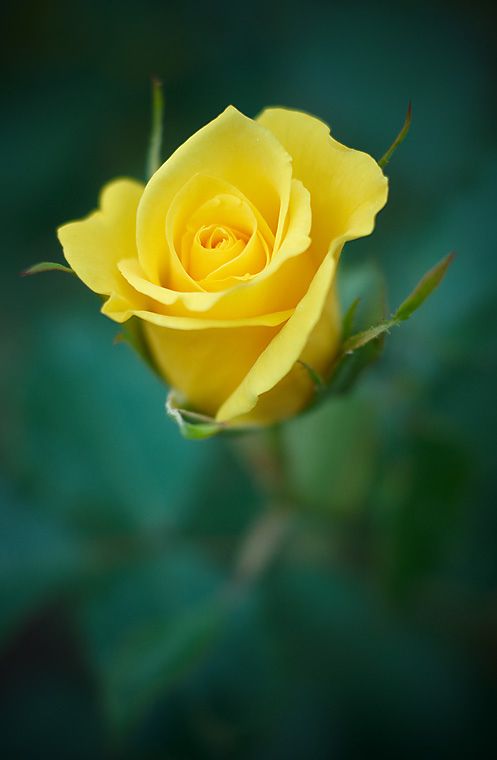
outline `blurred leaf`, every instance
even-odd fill
[[[30,352],[30,362],[23,381],[22,407],[28,433],[10,446],[6,466],[21,469],[20,475],[29,481],[32,500],[44,510],[83,531],[109,533],[125,530],[148,532],[159,528],[165,530],[186,518],[196,503],[215,451],[213,441],[200,447],[181,439],[168,421],[164,411],[164,385],[130,352],[119,346],[113,346],[114,326],[86,308],[84,314],[76,313],[62,320],[53,315],[38,321]]]
[[[221,580],[215,568],[198,552],[176,544],[161,555],[151,556],[109,574],[91,596],[81,604],[78,615],[88,648],[88,653],[96,672],[109,718],[118,734],[142,718],[182,675],[199,662],[222,629],[226,610],[224,599],[219,596]]]
[[[372,403],[356,396],[330,400],[319,408],[288,423],[283,429],[286,463],[292,490],[304,505],[321,508],[334,513],[352,513],[364,506],[370,492],[374,478],[377,442],[375,432],[376,422]]]
[[[68,266],[55,262],[41,262],[28,268],[21,273],[24,276],[28,276],[37,274],[45,272],[58,271],[71,274],[75,274],[73,270]]]
[[[289,688],[308,684],[332,705],[334,714],[345,711],[354,737],[354,757],[367,757],[374,740],[382,747],[409,747],[408,757],[425,756],[426,732],[430,737],[430,750],[436,747],[434,758],[442,755],[449,740],[457,747],[457,740],[471,724],[468,708],[464,664],[441,643],[422,636],[415,630],[406,628],[386,607],[370,582],[363,582],[335,567],[332,561],[300,561],[293,559],[292,563],[282,564],[264,586],[266,620],[285,667]],[[358,724],[361,728],[359,741],[356,736]]]
[[[40,516],[18,503],[9,504],[6,497],[1,499],[0,506],[0,642],[13,633],[17,627],[23,623],[28,615],[34,614],[41,606],[54,599],[55,595],[68,588],[88,570],[91,563],[91,556],[85,546],[77,537],[49,518]]]
[[[396,492],[379,526],[387,583],[397,596],[404,598],[410,592],[417,589],[422,581],[430,577],[443,562],[448,545],[452,539],[456,522],[460,515],[460,508],[467,497],[468,477],[470,472],[465,450],[449,433],[441,431],[439,421],[433,420],[431,427],[426,425],[419,429],[419,420],[402,450],[405,452],[403,466],[404,479],[403,494]],[[392,461],[384,466],[400,469],[399,461]]]
[[[105,734],[99,709],[90,686],[74,673],[62,671],[60,658],[48,658],[41,666],[28,660],[20,669],[4,678],[0,692],[0,707],[2,738],[2,755],[11,758],[63,758],[70,754],[71,760],[103,760],[108,754],[104,752]],[[37,649],[43,651],[43,644],[37,643]]]
[[[227,602],[223,597],[217,596],[171,618],[167,618],[138,628],[122,641],[114,653],[105,684],[106,700],[111,720],[118,732],[129,729],[144,716],[158,698],[163,696],[197,665],[204,658],[223,630],[228,609]]]

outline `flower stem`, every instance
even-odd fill
[[[239,590],[250,586],[260,578],[281,548],[290,530],[294,511],[287,480],[285,451],[281,425],[279,425],[239,441],[238,449],[246,465],[267,495],[267,501],[263,510],[245,536],[239,549],[235,564],[231,587]]]

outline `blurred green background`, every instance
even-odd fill
[[[0,751],[4,758],[242,758],[280,760],[307,758],[480,756],[495,744],[497,696],[497,497],[496,446],[497,230],[496,23],[490,2],[271,2],[229,3],[19,1],[3,8],[1,158],[4,191],[1,258],[0,395]],[[373,237],[348,245],[343,257],[342,286],[359,281],[363,268],[379,266],[385,272],[391,306],[396,306],[425,270],[453,248],[458,255],[444,283],[417,315],[388,338],[385,354],[351,396],[333,402],[285,426],[285,453],[299,510],[289,537],[263,576],[235,599],[225,596],[243,535],[265,507],[264,490],[230,441],[185,442],[163,412],[165,390],[125,345],[112,345],[117,327],[98,314],[98,300],[77,281],[57,273],[21,281],[18,271],[40,260],[61,260],[54,228],[93,209],[101,186],[116,175],[143,176],[149,124],[149,77],[161,76],[166,94],[165,155],[231,102],[250,116],[272,103],[305,109],[327,121],[339,140],[380,157],[400,127],[409,97],[415,109],[411,133],[389,166],[391,196]]]

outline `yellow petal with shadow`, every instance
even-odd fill
[[[254,409],[260,396],[274,388],[291,370],[303,352],[314,329],[318,323],[334,278],[336,267],[336,260],[330,252],[320,266],[306,294],[297,306],[293,315],[282,327],[257,359],[238,387],[223,404],[216,414],[216,420],[220,422],[234,421],[242,418]]]
[[[163,375],[171,386],[184,394],[191,406],[205,414],[214,416],[224,401],[236,388],[278,331],[280,327],[240,327],[236,329],[215,329],[182,331],[160,327],[149,322],[144,322],[144,331],[154,359]]]
[[[328,377],[340,344],[341,332],[341,318],[339,304],[335,289],[334,280],[327,295],[324,308],[317,323],[311,332],[302,352],[288,373],[270,390],[260,395],[254,408],[249,413],[229,422],[233,425],[247,426],[272,424],[297,414],[309,404],[316,393],[316,388],[303,361],[324,379]]]

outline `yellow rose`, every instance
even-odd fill
[[[99,210],[84,219],[64,225],[57,231],[67,260],[80,279],[94,291],[107,297],[101,312],[119,323],[138,316],[153,359],[169,384],[184,396],[189,408],[228,424],[266,424],[291,416],[307,405],[315,389],[303,362],[326,377],[339,346],[341,318],[335,290],[336,270],[344,242],[372,233],[376,214],[386,203],[388,189],[386,178],[373,157],[335,142],[324,123],[304,113],[282,109],[267,109],[254,121],[230,107],[185,142],[153,175],[146,185],[129,179],[116,179],[103,189]]]

